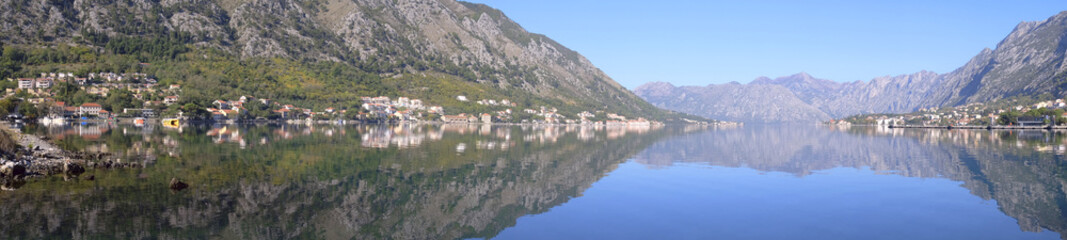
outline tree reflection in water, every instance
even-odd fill
[[[79,127],[35,130],[53,136],[64,148],[103,152],[123,161],[145,161],[144,168],[88,171],[96,180],[64,181],[59,177],[31,181],[17,190],[0,193],[0,218],[20,220],[0,224],[0,239],[37,238],[204,238],[269,239],[303,237],[321,239],[444,239],[474,237],[492,237],[524,215],[542,212],[569,200],[642,149],[677,130],[653,126],[621,128],[565,126],[523,127],[460,125],[359,126],[243,126],[187,127],[180,131],[168,129],[144,129],[127,126],[94,127],[94,131],[77,131]],[[192,185],[183,192],[170,192],[166,183],[175,176]],[[456,145],[471,146],[456,153]]]

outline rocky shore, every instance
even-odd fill
[[[106,154],[98,154],[67,151],[50,142],[45,138],[30,134],[25,134],[3,126],[0,130],[0,189],[9,190],[17,188],[23,184],[27,178],[48,176],[61,174],[67,179],[77,179],[94,180],[94,175],[82,176],[86,169],[100,169],[138,167],[138,163],[121,163],[108,159]]]

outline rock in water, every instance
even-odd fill
[[[8,191],[12,191],[17,189],[24,185],[25,185],[26,181],[22,179],[0,179],[0,190]]]
[[[0,166],[0,173],[7,177],[17,177],[22,176],[26,174],[26,169],[24,165],[18,164],[14,162],[8,162]]]
[[[85,169],[80,165],[76,163],[66,162],[63,166],[63,171],[65,174],[76,175],[74,176],[79,175],[85,172]]]
[[[170,189],[178,191],[182,190],[188,187],[188,184],[182,182],[176,178],[172,178],[170,182]]]

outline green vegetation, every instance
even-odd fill
[[[1064,109],[1054,109],[1040,108],[1038,109],[1034,109],[1026,112],[1022,112],[1013,110],[1004,112],[998,115],[997,124],[1002,125],[1019,125],[1019,117],[1031,117],[1033,118],[1049,116],[1053,121],[1045,120],[1045,124],[1053,123],[1055,125],[1062,125],[1067,124],[1067,118],[1063,117]]]
[[[7,116],[8,114],[15,113],[16,109],[18,111],[17,113],[27,118],[37,118],[38,116],[42,116],[46,114],[46,113],[39,110],[42,109],[34,105],[26,103],[22,100],[16,97],[8,97],[0,100],[0,116]]]
[[[1057,98],[1050,94],[1041,94],[1034,96],[1018,96],[982,104],[970,104],[954,107],[943,107],[935,109],[924,109],[918,112],[903,114],[864,114],[847,117],[843,120],[853,124],[876,124],[878,119],[892,118],[903,119],[906,125],[956,125],[960,117],[969,119],[966,125],[985,126],[990,124],[990,118],[985,116],[995,115],[994,123],[998,125],[1018,125],[1020,117],[1038,118],[1048,116],[1049,120],[1045,120],[1045,124],[1067,125],[1067,119],[1063,115],[1066,109],[1040,108],[1031,108],[1038,103],[1053,103]],[[983,117],[973,117],[977,115]]]
[[[479,36],[452,30],[444,36],[442,49],[426,44],[437,41],[416,33],[418,26],[395,22],[394,9],[377,6],[354,6],[375,24],[363,26],[359,37],[339,34],[323,26],[337,23],[338,13],[330,9],[337,1],[311,0],[276,10],[274,6],[249,6],[270,11],[247,11],[238,22],[231,23],[229,11],[236,7],[236,1],[161,3],[153,1],[142,4],[110,1],[75,3],[47,0],[71,24],[30,36],[0,36],[5,44],[0,55],[0,79],[36,76],[43,72],[71,72],[80,77],[92,72],[145,73],[164,84],[184,85],[179,105],[158,109],[162,114],[194,111],[186,108],[207,107],[215,100],[228,100],[247,95],[320,111],[328,106],[341,110],[356,110],[362,96],[408,97],[422,99],[427,105],[443,105],[447,114],[477,114],[501,109],[454,100],[456,96],[466,96],[473,101],[481,99],[507,99],[518,104],[513,111],[544,106],[557,108],[560,113],[570,118],[582,111],[615,113],[632,118],[642,117],[664,121],[683,117],[700,120],[704,118],[660,110],[623,89],[595,70],[585,72],[589,66],[579,54],[542,35],[529,33],[498,10],[480,4],[458,3],[472,10],[455,17],[478,19],[486,15],[500,22],[502,36],[522,46],[541,45],[560,53],[534,59],[539,63],[531,63],[515,55],[512,48],[502,48]],[[137,104],[125,96],[94,98],[69,87],[60,95],[70,106],[94,100],[111,111]],[[179,13],[197,17],[183,20],[200,27],[203,31],[176,30],[169,26]],[[78,18],[78,10],[91,7],[105,12],[89,26]],[[485,44],[484,53],[492,56],[492,61],[463,54],[456,55],[454,51],[475,51],[467,48],[475,42]],[[248,118],[273,117],[269,107],[249,113]],[[14,88],[11,82],[0,83],[0,90]],[[256,40],[236,39],[238,31]],[[164,96],[147,96],[147,100],[156,101]],[[54,26],[35,22],[26,26]],[[250,48],[267,52],[249,54]],[[29,7],[14,2],[14,8]]]
[[[361,104],[360,96],[416,97],[428,105],[443,105],[447,114],[478,114],[502,109],[454,100],[456,96],[466,96],[473,101],[484,99],[507,99],[518,104],[513,111],[544,106],[556,108],[569,118],[582,111],[615,113],[632,118],[642,117],[663,121],[684,117],[699,120],[704,118],[660,110],[638,98],[594,70],[591,75],[584,72],[588,66],[579,54],[542,35],[529,33],[498,10],[480,4],[458,3],[472,10],[455,17],[478,19],[486,15],[499,21],[502,35],[522,46],[542,45],[561,54],[535,59],[554,63],[531,63],[481,37],[451,30],[444,37],[442,50],[427,44],[436,40],[416,34],[418,26],[395,22],[394,8],[355,5],[373,23],[363,27],[358,37],[337,34],[323,26],[337,23],[338,13],[330,10],[337,1],[311,0],[278,9],[274,6],[249,6],[263,11],[247,11],[238,22],[231,23],[230,15],[237,3],[232,1],[161,3],[153,1],[142,4],[110,1],[78,3],[47,1],[69,24],[31,36],[0,36],[4,43],[0,58],[0,79],[37,76],[43,72],[71,72],[80,77],[92,72],[145,73],[164,84],[184,85],[179,104],[169,107],[157,107],[160,113],[192,112],[194,108],[209,107],[214,100],[230,100],[246,95],[319,111],[331,107],[341,110],[354,110]],[[59,99],[73,105],[93,101],[113,112],[137,104],[121,93],[117,97],[97,98],[67,86]],[[181,20],[200,27],[203,31],[176,30],[170,26],[178,13],[197,17]],[[480,57],[472,58],[454,51],[475,51],[466,47],[475,42],[485,44],[484,53],[492,56],[492,62]],[[77,17],[79,11],[91,7],[103,12],[90,26]],[[272,118],[271,106],[248,113],[247,118]],[[239,31],[258,40],[236,39]],[[0,90],[15,88],[12,82],[3,82]],[[22,3],[12,3],[14,9],[29,8]],[[53,26],[35,21],[25,26]],[[151,101],[157,101],[164,96],[144,96]],[[268,52],[248,54],[250,48]],[[575,70],[567,64],[577,64],[580,70]],[[566,70],[555,68],[558,62]],[[193,117],[210,117],[193,113]],[[266,43],[274,47],[258,46]]]
[[[320,111],[325,108],[359,109],[361,96],[404,96],[421,99],[430,104],[443,105],[448,114],[468,113],[472,114],[503,110],[504,108],[457,101],[455,97],[462,95],[472,99],[508,99],[518,104],[514,111],[542,106],[557,107],[561,113],[573,117],[577,112],[603,110],[629,116],[643,116],[661,119],[668,117],[655,115],[660,110],[652,108],[637,112],[619,105],[597,106],[555,98],[541,98],[517,87],[500,88],[467,80],[476,76],[511,75],[530,81],[537,81],[531,69],[497,72],[484,67],[472,67],[480,72],[472,72],[465,67],[443,64],[420,65],[421,59],[408,59],[394,65],[371,61],[354,67],[344,62],[317,61],[305,62],[279,58],[260,58],[240,59],[220,51],[209,49],[190,49],[178,43],[187,38],[179,35],[168,38],[116,38],[108,41],[101,54],[91,47],[73,46],[40,47],[6,46],[0,58],[0,65],[7,66],[0,70],[0,78],[34,77],[43,72],[72,72],[80,76],[93,72],[142,73],[159,80],[159,85],[178,84],[188,87],[182,89],[179,107],[157,108],[158,112],[167,113],[211,106],[212,101],[222,99],[236,99],[244,95],[268,99]],[[98,102],[105,106],[105,110],[119,111],[123,108],[141,106],[142,102],[135,101],[128,91],[113,92],[106,98],[97,97],[86,93],[73,84],[60,83],[55,86],[56,101],[66,101],[70,107],[87,102]],[[274,118],[269,107],[252,112],[249,117]],[[418,73],[392,73],[394,68],[403,68],[413,66],[425,71]],[[105,37],[88,34],[90,41],[104,41]],[[188,116],[208,118],[207,113],[197,111]],[[3,88],[15,88],[14,83],[4,81]],[[161,100],[163,96],[147,96],[152,100]]]
[[[0,130],[0,155],[4,155],[8,157],[14,154],[17,150],[17,144],[15,139],[6,131]]]

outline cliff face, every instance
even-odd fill
[[[17,45],[66,45],[99,46],[105,43],[89,41],[93,36],[155,38],[181,37],[183,42],[202,48],[214,49],[242,58],[280,58],[308,62],[328,61],[346,63],[350,66],[385,75],[412,73],[443,73],[500,89],[528,92],[538,97],[573,105],[645,114],[662,113],[617,83],[578,53],[540,34],[529,33],[498,10],[483,5],[449,0],[313,0],[305,1],[283,0],[178,0],[146,1],[80,0],[74,1],[17,0],[0,2],[0,43]]]
[[[747,89],[742,95],[752,96],[752,104],[726,105],[709,98],[709,102],[660,102],[661,98],[646,90],[647,86],[638,87],[635,92],[655,105],[674,110],[710,117],[726,116],[721,112],[766,112],[735,120],[754,122],[810,122],[867,113],[897,113],[912,112],[921,108],[955,106],[971,103],[983,103],[1016,96],[1047,94],[1060,95],[1067,94],[1067,68],[1064,57],[1067,52],[1067,11],[1043,21],[1021,23],[994,49],[985,49],[963,66],[949,73],[941,74],[926,71],[910,74],[875,78],[867,82],[841,83],[815,78],[804,73],[773,79],[762,77],[746,85],[774,85],[783,87],[798,98],[782,100],[778,95],[765,94],[766,89],[753,87]],[[797,115],[788,111],[777,111],[772,109],[795,109],[794,105],[817,108],[822,114]],[[702,110],[686,104],[707,105],[722,105],[726,109]],[[705,88],[726,87],[734,84],[721,84]],[[693,92],[689,94],[707,94]]]
[[[990,101],[1022,94],[1039,94],[1044,93],[1063,94],[1065,89],[1064,83],[1067,66],[1064,66],[1064,57],[1067,52],[1067,11],[1043,21],[1021,23],[993,50],[985,49],[964,66],[943,76],[944,82],[935,93],[932,104],[946,105]]]

